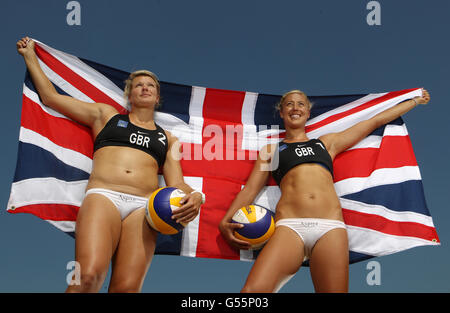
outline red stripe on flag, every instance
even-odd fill
[[[245,96],[245,92],[224,90],[208,88],[206,90],[203,108],[203,117],[205,120],[205,124],[222,123],[228,123],[241,124],[241,118],[242,106]],[[208,123],[207,119],[212,119]]]
[[[232,161],[222,160],[224,161],[217,160],[211,161],[188,159],[181,159],[180,162],[184,176],[199,176],[199,173],[202,173],[201,177],[206,178],[215,178],[219,177],[224,180],[233,183],[241,185],[245,185],[245,184],[252,169],[253,169],[254,161],[249,160],[241,161]],[[215,162],[220,162],[214,166]]]
[[[392,235],[414,237],[435,242],[440,242],[435,228],[414,222],[405,222],[393,221],[378,215],[359,212],[342,208],[343,212],[344,220],[347,225],[360,227],[369,229]]]
[[[8,210],[9,213],[29,213],[34,215],[40,218],[45,220],[60,221],[76,221],[77,214],[79,209],[79,207],[71,205],[59,204],[35,204],[33,205],[28,205],[16,208],[13,210]]]
[[[206,195],[206,202],[202,206],[200,213],[200,218],[196,256],[209,258],[214,257],[219,258],[240,260],[240,256],[239,251],[230,247],[220,234],[218,227],[220,221],[225,214],[235,196],[241,190],[241,185],[223,180],[222,178],[203,178],[203,191]]]
[[[196,166],[202,166],[203,178],[203,190],[207,196],[206,203],[201,207],[197,249],[196,253],[198,257],[217,257],[229,259],[240,259],[239,251],[233,249],[225,242],[220,233],[218,227],[220,221],[227,211],[232,201],[241,188],[241,182],[236,181],[235,170],[239,169],[240,176],[237,180],[246,180],[243,176],[248,169],[247,178],[252,166],[248,161],[235,160],[241,152],[242,132],[239,127],[241,123],[241,113],[245,92],[230,91],[215,89],[206,89],[203,110],[204,123],[202,133],[202,162]],[[227,131],[227,125],[237,128],[237,134],[232,132],[234,145],[230,143],[231,138]],[[231,150],[234,155],[233,160],[227,160],[228,154]],[[187,163],[183,168],[188,168]]]
[[[351,109],[344,112],[339,113],[335,114],[316,123],[309,125],[305,127],[306,132],[310,132],[331,123],[348,116],[364,110],[368,108],[391,99],[410,92],[418,88],[414,88],[412,89],[402,90],[400,91],[390,92],[385,95],[369,101]]]
[[[21,126],[40,134],[59,146],[79,152],[92,159],[93,151],[93,141],[90,129],[76,122],[60,117],[55,117],[43,111],[39,104],[36,103],[24,95],[23,96]]]
[[[411,142],[409,136],[384,136],[381,143],[380,148],[365,148],[349,150],[338,155],[333,162],[334,172],[334,181],[337,182],[344,179],[355,177],[368,177],[374,170],[385,168],[397,168],[405,166],[417,166],[417,162],[415,158]]]
[[[114,107],[118,112],[125,115],[128,111],[106,94],[97,88],[88,81],[76,73],[53,56],[44,49],[37,44],[35,46],[36,53],[41,60],[50,68],[54,71],[65,80],[76,88],[84,93],[96,103],[105,103],[110,105]]]

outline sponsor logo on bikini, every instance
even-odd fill
[[[309,228],[316,227],[318,226],[318,222],[306,221],[301,221],[300,224],[301,226]]]
[[[135,199],[134,197],[121,194],[120,196],[121,200],[127,202],[136,200]]]

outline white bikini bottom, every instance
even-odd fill
[[[129,214],[138,209],[142,208],[146,206],[147,198],[114,191],[106,189],[100,188],[94,188],[87,191],[85,196],[92,194],[98,194],[102,195],[110,200],[115,206],[118,210],[121,216],[122,220],[126,218]]]
[[[341,221],[337,220],[324,219],[312,218],[287,218],[276,221],[276,227],[283,226],[287,227],[295,231],[300,238],[304,244],[304,261],[310,258],[314,247],[318,240],[330,231],[334,229],[341,228],[346,229],[345,223]],[[275,289],[274,292],[278,292],[295,274],[292,274],[287,277],[281,281]]]
[[[276,221],[276,227],[285,226],[295,231],[302,240],[304,244],[305,254],[305,259],[309,259],[311,255],[313,249],[317,241],[323,236],[330,231],[337,228],[341,228],[346,229],[345,223],[341,221],[337,220],[324,219],[316,218],[287,218]]]

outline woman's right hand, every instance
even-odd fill
[[[234,234],[235,231],[243,227],[243,225],[238,223],[232,223],[231,221],[223,220],[222,220],[219,225],[219,229],[222,235],[229,245],[233,247],[238,249],[247,250],[251,248],[251,246],[248,242],[238,239]]]
[[[34,53],[34,50],[35,42],[28,37],[25,37],[21,39],[16,43],[17,50],[19,54],[25,57],[27,53]]]

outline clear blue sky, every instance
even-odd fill
[[[369,26],[366,21],[368,0],[265,1],[257,0],[129,1],[81,0],[81,26],[69,26],[66,21],[68,0],[25,1],[21,0],[7,0],[0,3],[1,68],[3,73],[0,79],[3,112],[0,125],[2,140],[0,191],[0,292],[60,292],[66,289],[66,264],[74,258],[74,240],[46,222],[27,214],[8,214],[6,208],[16,162],[20,120],[22,84],[25,70],[23,60],[15,52],[15,43],[22,36],[29,35],[60,50],[126,71],[147,68],[157,73],[161,80],[189,85],[277,94],[293,89],[301,89],[310,95],[354,94],[390,91],[424,86],[430,91],[432,99],[428,106],[415,109],[404,116],[421,171],[427,202],[442,243],[441,247],[421,247],[374,259],[381,264],[381,286],[370,286],[366,283],[367,261],[350,265],[350,292],[450,292],[450,252],[447,244],[450,238],[450,192],[447,176],[450,172],[448,136],[450,132],[449,122],[450,44],[448,40],[450,4],[448,0],[411,0],[381,1],[381,26]],[[143,288],[143,292],[238,292],[242,286],[252,264],[248,262],[157,255],[154,259]],[[281,292],[313,292],[308,268],[303,269],[283,288]]]

